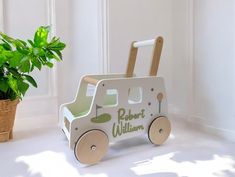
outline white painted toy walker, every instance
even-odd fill
[[[68,139],[70,148],[74,150],[75,157],[82,163],[87,164],[93,164],[99,162],[106,153],[110,143],[137,136],[147,133],[151,143],[160,145],[166,141],[169,136],[171,130],[171,126],[167,116],[167,103],[163,77],[156,77],[159,64],[163,41],[161,36],[156,39],[137,42],[133,42],[131,46],[128,64],[126,74],[89,75],[84,76],[80,82],[78,91],[75,100],[72,102],[61,105],[60,110],[60,125]],[[149,46],[154,45],[152,61],[149,76],[141,77],[136,77],[133,73],[137,55],[138,47]],[[94,94],[89,93],[89,88],[93,85],[94,89]]]

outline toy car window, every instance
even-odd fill
[[[90,84],[88,84],[87,87],[86,96],[88,97],[90,97],[94,96],[95,88],[95,86]]]
[[[106,93],[103,100],[104,100],[103,105],[104,106],[110,107],[111,106],[117,106],[118,104],[118,91],[115,89],[109,89],[105,91],[107,92]]]
[[[129,88],[128,91],[128,103],[131,104],[137,104],[142,102],[142,88],[140,87],[131,87],[133,88]]]

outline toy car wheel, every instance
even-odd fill
[[[75,146],[74,152],[77,159],[79,161],[84,164],[88,164],[90,165],[99,162],[106,153],[108,149],[108,146],[109,142],[108,137],[103,131],[99,130],[90,130],[82,135],[78,140]]]
[[[171,126],[170,122],[167,117],[157,117],[159,118],[155,118],[150,125],[148,133],[149,140],[154,144],[156,145],[160,145],[166,141],[170,134],[171,130]]]

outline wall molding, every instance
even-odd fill
[[[3,5],[3,0],[0,0],[0,31],[4,31],[4,20],[3,22],[4,18]]]
[[[47,24],[51,26],[50,37],[51,39],[54,36],[56,36],[56,13],[55,0],[47,0]],[[54,62],[54,67],[51,69],[49,69],[49,78],[48,80],[49,84],[48,95],[54,97],[58,95],[57,84],[57,68],[58,70],[57,64],[58,63]]]
[[[195,81],[194,66],[194,0],[188,0],[187,3],[187,11],[188,17],[187,21],[188,31],[188,35],[187,33],[188,39],[187,46],[188,46],[187,50],[188,54],[188,65],[189,71],[188,75],[189,87],[189,94],[188,99],[189,107],[188,114],[193,114],[194,110],[194,104],[195,96],[194,98],[195,93],[194,88]]]
[[[102,22],[97,24],[99,25],[98,27],[100,36],[99,39],[99,46],[100,46],[99,50],[100,54],[99,54],[101,62],[100,70],[102,74],[105,74],[110,73],[110,67],[109,42],[109,1],[107,0],[101,0],[99,1],[98,10],[98,22]]]

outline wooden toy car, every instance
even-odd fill
[[[74,150],[75,157],[82,163],[87,164],[94,164],[101,160],[106,153],[110,142],[115,142],[147,133],[151,143],[159,145],[166,141],[171,131],[171,126],[167,116],[167,103],[163,77],[156,77],[163,43],[163,38],[159,37],[156,39],[137,42],[133,42],[131,46],[127,70],[125,74],[87,75],[81,79],[76,97],[74,101],[61,105],[60,110],[60,125],[68,139],[70,148]],[[152,63],[149,76],[137,77],[133,74],[138,48],[142,46],[148,46],[154,44]],[[94,85],[94,94],[89,95],[87,91],[90,85]]]

